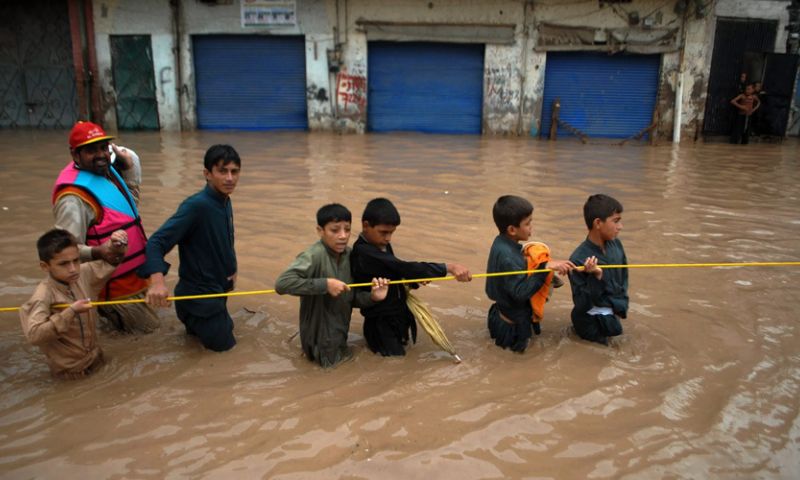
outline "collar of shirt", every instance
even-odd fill
[[[516,251],[521,251],[522,247],[519,243],[507,237],[506,235],[501,234],[497,236],[501,241]]]
[[[52,276],[48,275],[47,280],[49,286],[68,297],[72,298],[74,296],[72,292],[71,285],[66,284],[55,279]]]
[[[207,184],[205,185],[204,191],[209,197],[213,199],[221,205],[225,205],[229,199],[229,197],[218,192],[214,188]]]

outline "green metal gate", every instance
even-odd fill
[[[150,35],[111,35],[110,40],[113,78],[116,97],[117,124],[119,129],[136,130],[159,130],[159,124],[151,42]]]
[[[0,128],[31,127],[58,128],[70,128],[77,119],[77,102],[67,1],[33,0],[2,0],[0,4],[0,16],[3,20],[0,26]]]

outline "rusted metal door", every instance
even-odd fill
[[[67,1],[31,0],[5,0],[0,3],[0,111],[0,128],[31,127],[70,128],[77,119],[77,102]]]
[[[113,77],[116,99],[117,124],[119,129],[136,130],[159,130],[159,124],[152,52],[151,39],[150,35],[110,35]]]

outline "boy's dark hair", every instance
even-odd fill
[[[47,232],[40,237],[37,242],[37,247],[39,259],[44,262],[49,262],[57,254],[69,247],[73,246],[77,246],[77,240],[71,233],[65,230],[56,228]]]
[[[210,172],[217,163],[221,160],[223,161],[223,166],[231,163],[235,163],[237,167],[241,167],[241,161],[239,156],[235,149],[232,146],[224,144],[217,144],[210,147],[207,151],[204,158],[204,168]]]
[[[398,226],[401,222],[400,215],[398,211],[391,201],[385,198],[375,198],[367,203],[362,216],[362,221],[366,221],[370,226],[385,225]]]
[[[619,214],[623,213],[623,207],[621,203],[612,197],[602,194],[596,194],[589,197],[584,205],[584,217],[587,228],[591,230],[594,219],[598,218],[603,221],[615,214]]]
[[[323,227],[331,222],[338,222],[343,221],[348,222],[352,222],[351,217],[352,219],[351,213],[347,208],[340,204],[336,203],[333,203],[322,206],[317,212],[316,217],[318,226]]]
[[[493,207],[492,213],[494,221],[501,234],[506,234],[509,226],[519,227],[521,222],[527,217],[533,213],[534,207],[527,199],[513,195],[505,195],[498,198]]]

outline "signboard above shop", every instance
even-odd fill
[[[242,0],[241,5],[241,17],[242,27],[275,27],[296,26],[296,2],[293,0]]]

